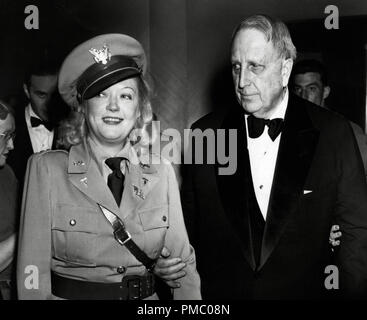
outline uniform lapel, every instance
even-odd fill
[[[69,178],[73,185],[93,201],[103,206],[113,212],[119,215],[120,211],[112,194],[108,188],[107,184],[103,180],[101,174],[98,169],[97,165],[90,155],[90,150],[85,140],[83,143],[71,148],[69,154],[69,159],[68,170]]]
[[[158,181],[159,179],[158,171],[155,165],[150,164],[149,157],[138,157],[136,152],[134,148],[132,147],[129,152],[129,162],[128,173],[126,174],[124,191],[122,199],[122,210],[124,217],[128,216],[136,210],[143,206],[147,197]]]
[[[290,94],[288,106],[285,117],[284,123],[284,127],[279,147],[277,160],[268,210],[263,239],[259,269],[264,265],[277,244],[285,229],[287,223],[292,215],[296,213],[299,199],[302,192],[305,181],[308,174],[318,140],[319,133],[314,127],[308,114],[305,106],[302,100]]]

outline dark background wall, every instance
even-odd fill
[[[126,33],[136,38],[143,44],[148,56],[155,95],[153,105],[158,116],[162,121],[163,128],[171,127],[183,130],[199,117],[216,108],[227,108],[230,104],[235,103],[229,69],[229,46],[232,30],[246,16],[256,13],[264,13],[277,16],[289,24],[296,47],[306,54],[315,54],[328,64],[333,89],[329,102],[334,108],[362,126],[365,122],[366,94],[366,34],[367,0],[333,0],[332,4],[337,6],[341,17],[339,30],[326,30],[324,26],[325,8],[331,2],[324,0],[182,0],[31,0],[26,1],[0,0],[0,96],[20,92],[24,70],[45,48],[61,60],[77,44],[95,35],[110,32]],[[26,30],[24,26],[24,7],[29,4],[35,5],[39,8],[40,30]]]

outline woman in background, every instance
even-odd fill
[[[13,272],[12,264],[14,256],[16,240],[16,223],[18,215],[18,182],[11,168],[6,163],[7,157],[10,151],[14,149],[13,142],[15,134],[15,121],[9,105],[4,102],[0,101],[0,222],[0,299],[8,300],[12,298],[11,281]]]

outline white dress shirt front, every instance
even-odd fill
[[[269,202],[278,152],[281,136],[281,132],[273,142],[268,134],[268,126],[266,126],[261,136],[257,138],[250,138],[248,132],[248,126],[246,125],[246,127],[247,140],[250,162],[253,184],[257,201],[265,221],[266,220]],[[284,119],[288,102],[288,90],[287,88],[282,101],[277,105],[269,119],[281,118]],[[249,115],[245,115],[246,124]]]
[[[50,131],[46,128],[42,124],[37,127],[32,127],[31,124],[30,118],[33,117],[40,119],[35,113],[29,103],[25,110],[25,118],[30,138],[34,154],[35,153],[42,151],[51,149],[52,147],[54,135],[54,130]]]

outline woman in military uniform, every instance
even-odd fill
[[[151,130],[152,112],[149,100],[149,90],[145,82],[146,58],[140,43],[128,36],[119,34],[109,34],[96,37],[76,47],[63,62],[59,77],[59,91],[65,102],[77,111],[66,127],[65,142],[71,145],[69,151],[46,151],[32,156],[29,160],[25,183],[19,240],[19,253],[17,270],[18,294],[20,299],[118,299],[122,300],[139,299],[157,299],[156,279],[152,271],[163,247],[168,248],[172,256],[181,258],[185,264],[184,271],[186,275],[179,280],[181,286],[173,290],[173,299],[200,299],[200,279],[196,269],[196,261],[194,251],[189,242],[183,218],[177,182],[172,167],[165,159],[149,151],[154,137]]]

